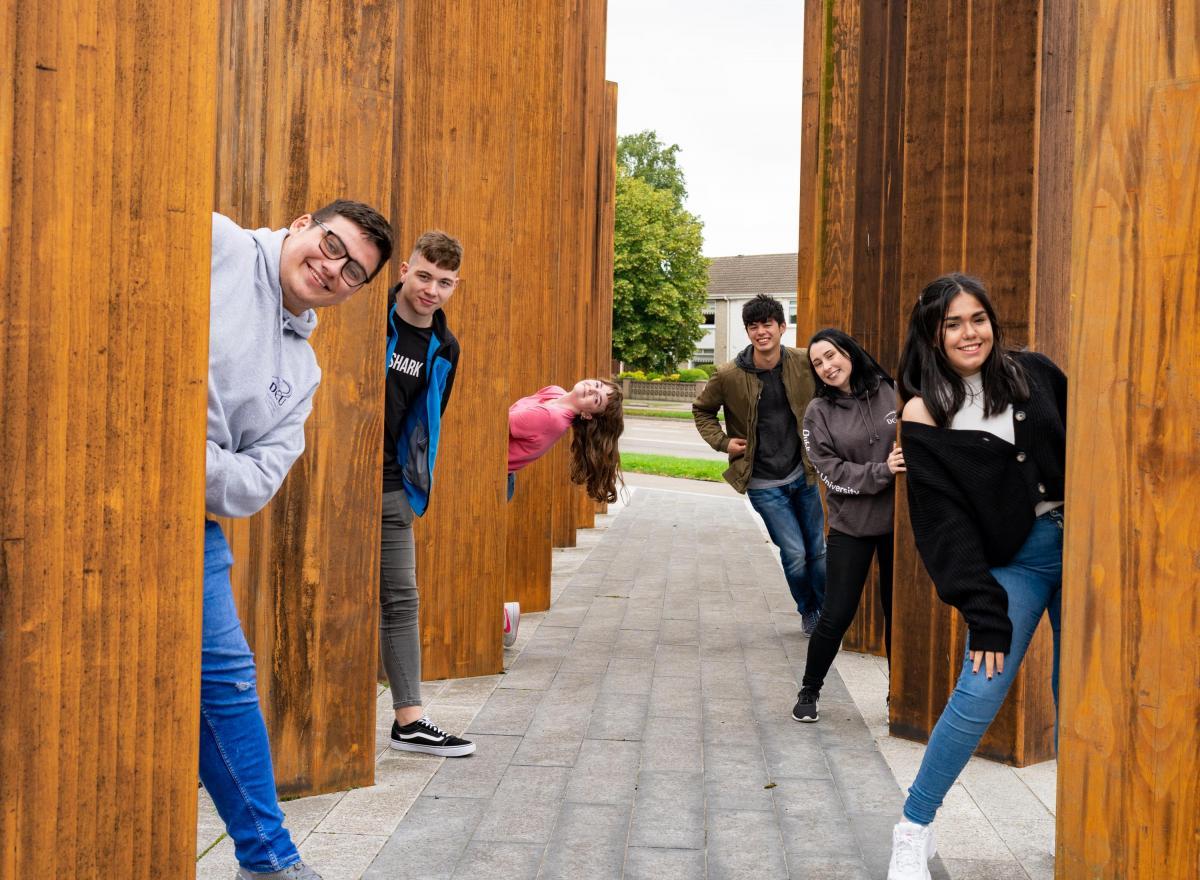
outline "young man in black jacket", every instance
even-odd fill
[[[714,374],[692,406],[697,429],[710,446],[729,455],[730,466],[723,476],[738,492],[744,492],[763,520],[773,542],[780,548],[781,562],[806,635],[811,635],[818,621],[825,588],[825,559],[824,518],[815,472],[804,451],[799,428],[815,390],[806,350],[781,345],[786,323],[781,303],[761,293],[743,307],[742,317],[751,344]],[[725,408],[725,430],[720,425],[716,413]]]
[[[463,250],[457,239],[437,230],[424,233],[416,242],[411,257],[400,266],[400,282],[391,289],[388,313],[386,401],[383,470],[380,600],[381,611],[380,632],[381,651],[392,694],[395,717],[391,733],[391,748],[457,758],[474,752],[475,744],[442,731],[424,715],[420,694],[421,664],[413,518],[424,514],[431,494],[442,417],[451,395],[459,353],[459,344],[448,328],[443,307],[457,287]]]

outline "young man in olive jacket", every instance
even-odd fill
[[[695,424],[703,439],[716,450],[727,453],[731,464],[723,476],[738,492],[745,493],[763,520],[773,542],[779,547],[782,565],[806,635],[815,629],[825,591],[825,561],[824,518],[815,472],[804,451],[800,433],[804,412],[815,391],[806,350],[781,345],[786,326],[782,305],[775,299],[761,294],[743,306],[742,318],[751,344],[713,375],[692,406]],[[723,407],[726,415],[724,431],[716,415]]]

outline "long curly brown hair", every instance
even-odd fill
[[[618,500],[617,487],[618,481],[623,482],[620,466],[618,440],[623,431],[623,395],[619,385],[610,380],[599,379],[609,390],[608,402],[605,410],[588,419],[576,416],[572,428],[570,478],[573,482],[584,486],[588,496],[598,502],[614,503]]]

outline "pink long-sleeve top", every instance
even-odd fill
[[[551,402],[564,396],[566,392],[562,387],[552,385],[543,388],[534,394],[517,401],[510,406],[508,420],[509,425],[508,468],[509,473],[518,471],[544,454],[571,426],[576,413],[567,407],[555,405]]]

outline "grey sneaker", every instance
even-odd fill
[[[321,876],[302,862],[298,862],[282,870],[266,873],[254,873],[240,866],[234,880],[322,880]]]
[[[802,630],[805,635],[811,637],[817,626],[820,616],[820,610],[815,610],[802,613]]]

